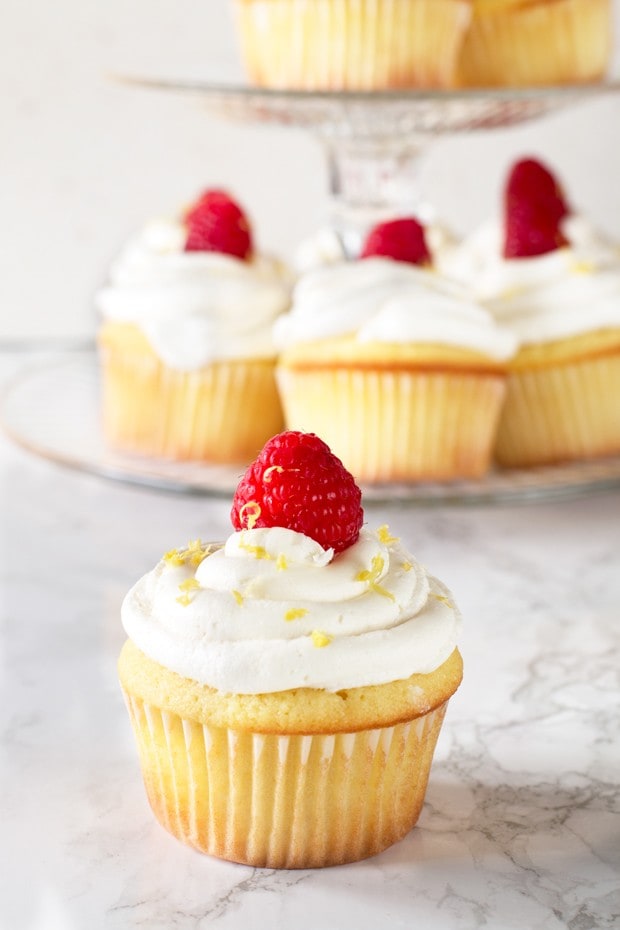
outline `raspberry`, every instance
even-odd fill
[[[376,225],[369,233],[364,243],[360,257],[383,256],[399,261],[420,265],[431,264],[432,260],[425,238],[424,228],[414,217],[407,217]]]
[[[252,257],[253,249],[251,229],[246,216],[239,206],[226,192],[219,190],[207,190],[187,212],[184,217],[188,230],[184,251],[204,251],[217,252],[232,255],[246,261]]]
[[[524,202],[536,208],[549,217],[550,221],[559,224],[563,218],[570,214],[570,210],[563,191],[557,179],[549,169],[538,160],[531,158],[526,158],[515,163],[510,171],[505,188],[505,202],[507,209]]]
[[[523,159],[514,165],[507,180],[504,195],[505,236],[503,254],[507,258],[517,258],[537,256],[553,251],[568,243],[560,228],[561,220],[571,212],[555,176],[542,164],[534,159]]]
[[[539,209],[522,205],[510,213],[506,219],[504,247],[503,252],[504,257],[508,259],[532,257],[541,255],[554,251],[568,243],[558,225]]]
[[[361,506],[361,492],[352,476],[324,442],[314,434],[287,430],[269,440],[239,482],[233,501],[231,519],[235,529],[270,527],[283,527],[305,534],[324,547],[340,552],[357,541],[363,521],[363,510]]]

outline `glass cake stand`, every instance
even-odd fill
[[[207,80],[184,81],[136,76],[117,76],[124,85],[153,91],[168,92],[193,98],[212,115],[247,125],[252,123],[309,130],[321,141],[326,156],[331,203],[330,222],[342,239],[346,251],[353,252],[359,243],[360,230],[393,212],[411,211],[427,222],[434,218],[432,207],[425,199],[419,184],[420,159],[435,138],[452,134],[510,127],[545,116],[578,104],[619,93],[620,80],[614,78],[591,84],[567,84],[559,86],[442,91],[324,92],[270,90],[237,83],[223,83]]]
[[[166,461],[118,453],[107,447],[102,433],[99,414],[99,371],[95,350],[71,352],[27,367],[7,384],[0,408],[0,422],[7,435],[21,447],[50,461],[104,477],[138,485],[170,491],[230,498],[245,468],[245,464],[227,466]],[[416,504],[483,504],[515,503],[573,497],[620,487],[620,461],[619,457],[532,469],[492,471],[482,479],[444,483],[391,483],[363,486],[364,499],[367,503],[406,502]]]

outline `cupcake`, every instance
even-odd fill
[[[313,0],[234,0],[234,12],[242,56],[250,80],[257,85],[274,88],[313,90],[371,90],[414,87],[447,87],[454,84],[460,48],[471,16],[471,0],[355,0]]]
[[[594,81],[602,78],[608,65],[611,52],[612,29],[610,0],[481,0],[473,0],[473,17],[462,46],[459,69],[459,81],[466,86],[522,86]]]
[[[97,305],[102,318],[98,339],[101,360],[103,425],[105,437],[114,449],[167,459],[245,463],[252,459],[268,437],[282,428],[282,413],[274,378],[275,352],[271,336],[273,321],[289,304],[289,282],[280,263],[255,251],[249,224],[241,208],[222,191],[207,191],[181,219],[152,221],[127,245],[111,268],[110,283],[97,294]]]
[[[620,452],[620,281],[620,250],[595,232],[589,222],[574,213],[551,170],[535,159],[522,159],[513,166],[505,184],[503,230],[488,226],[484,236],[477,236],[477,249],[463,250],[460,259],[451,263],[477,284],[478,295],[499,322],[515,331],[520,347],[510,365],[507,392],[498,427],[495,455],[500,465],[518,467],[548,464]]]
[[[121,610],[127,638],[119,661],[120,679],[135,732],[148,799],[157,819],[176,837],[204,853],[266,868],[302,868],[334,865],[374,855],[403,837],[414,826],[421,809],[434,750],[448,701],[460,683],[463,667],[456,643],[460,620],[450,592],[421,567],[387,528],[362,529],[361,494],[353,479],[318,436],[289,432],[272,438],[240,481],[232,506],[233,532],[223,545],[205,545],[198,540],[169,553],[128,593]]]
[[[495,323],[490,313],[470,300],[462,286],[448,281],[432,268],[423,228],[414,218],[404,218],[377,226],[368,236],[359,259],[317,269],[301,278],[294,291],[291,310],[275,323],[275,339],[281,349],[277,376],[288,428],[317,431],[358,477],[367,482],[428,480],[446,480],[483,475],[488,468],[505,387],[507,364],[517,344],[513,336]]]

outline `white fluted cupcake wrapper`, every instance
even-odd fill
[[[138,744],[147,795],[156,817],[174,836],[202,851],[225,859],[269,868],[304,868],[337,864],[369,857],[401,839],[416,822],[422,806],[433,755],[447,704],[425,715],[394,726],[357,732],[319,735],[286,735],[240,732],[191,721],[148,704],[126,692],[125,696]]]
[[[505,386],[504,376],[433,372],[377,371],[351,368],[310,370],[280,368],[277,373],[288,428],[316,431],[360,480],[371,482],[397,480],[441,480],[481,476],[488,469]]]
[[[570,363],[516,372],[509,377],[507,394],[498,429],[496,456],[501,465],[514,467],[550,463],[620,452],[620,353]]]

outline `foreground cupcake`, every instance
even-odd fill
[[[208,190],[181,219],[153,221],[126,247],[112,268],[109,285],[98,294],[97,304],[103,319],[99,337],[102,372],[103,422],[107,441],[117,449],[165,458],[245,463],[256,454],[265,440],[282,426],[282,414],[274,379],[275,350],[271,338],[272,321],[289,305],[288,282],[279,263],[256,253],[247,216],[226,193]]]
[[[449,591],[421,567],[385,526],[373,531],[362,529],[361,495],[352,477],[317,436],[290,432],[272,438],[239,482],[231,514],[235,531],[223,545],[203,545],[199,540],[170,553],[128,593],[121,612],[128,638],[119,660],[120,679],[136,735],[147,794],[156,817],[174,836],[204,852],[254,866],[297,868],[333,865],[372,856],[404,836],[414,826],[422,806],[433,753],[448,701],[460,683],[463,665],[456,644],[460,618]]]
[[[288,427],[319,432],[357,477],[368,482],[454,479],[480,476],[487,470],[504,393],[507,365],[517,343],[513,336],[496,325],[490,313],[470,300],[461,286],[449,282],[433,270],[423,228],[411,217],[376,226],[366,240],[361,259],[321,268],[302,277],[294,292],[291,310],[276,322],[275,337],[282,350],[277,375]]]
[[[252,83],[268,87],[313,90],[371,90],[413,87],[446,87],[454,85],[460,48],[471,16],[471,0],[362,0],[352,3],[347,0],[323,0],[316,2],[300,0],[234,0],[234,9],[243,60]]]
[[[612,45],[611,0],[490,0],[473,0],[473,17],[462,47],[459,70],[461,83],[472,86],[513,86],[542,85],[592,81],[602,78],[609,63]]]
[[[502,239],[490,228],[485,237],[478,237],[478,249],[464,255],[473,261],[469,272],[481,296],[498,321],[514,330],[521,346],[510,365],[507,394],[499,423],[495,455],[503,466],[529,466],[592,457],[620,452],[620,295],[620,252],[572,211],[556,178],[548,168],[535,159],[522,159],[512,167],[505,186]]]

